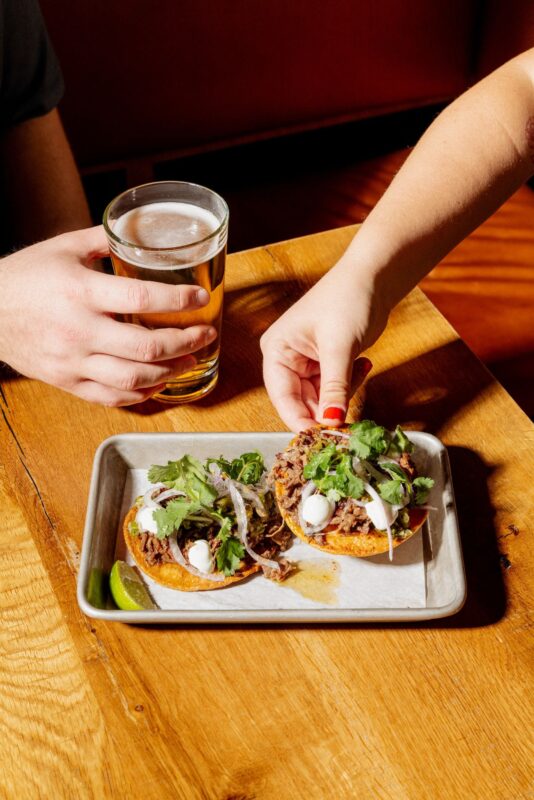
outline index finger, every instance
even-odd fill
[[[69,232],[53,239],[48,240],[47,244],[54,246],[60,238],[66,246],[78,256],[83,263],[109,255],[109,244],[103,226],[100,225],[89,228]]]
[[[209,299],[208,291],[197,285],[175,285],[92,272],[86,276],[86,289],[90,295],[91,304],[97,310],[111,313],[132,314],[174,312],[205,306]]]
[[[302,384],[300,376],[288,367],[280,362],[266,358],[264,362],[263,373],[265,385],[270,398],[281,418],[291,431],[298,432],[311,427],[317,424],[311,415],[309,410],[304,401],[302,391]]]

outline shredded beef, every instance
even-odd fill
[[[299,434],[295,439],[294,444],[284,452],[277,454],[270,476],[284,485],[284,494],[278,500],[279,504],[284,511],[296,512],[300,499],[302,489],[306,482],[302,474],[307,461],[310,448],[320,437],[320,428],[313,428]]]
[[[403,452],[399,460],[399,466],[404,470],[412,481],[417,475],[417,471],[414,463],[409,453]]]
[[[215,556],[222,543],[220,539],[217,539],[216,537],[208,541],[210,545],[210,550],[213,556]]]
[[[283,484],[284,492],[278,500],[282,509],[290,514],[296,520],[303,487],[307,482],[303,476],[303,470],[306,465],[310,448],[320,438],[324,438],[319,427],[304,432],[297,436],[292,447],[277,456],[272,472],[274,479]],[[331,521],[329,528],[343,534],[367,533],[373,530],[373,526],[364,509],[356,505],[351,498],[345,498],[338,503],[335,514]],[[322,532],[313,536],[314,541],[318,544],[326,544],[326,535]]]
[[[331,526],[335,526],[338,532],[344,534],[367,533],[374,528],[372,523],[366,513],[365,509],[357,505],[352,498],[344,498],[337,505],[336,512],[331,521]]]
[[[290,545],[292,538],[292,533],[282,520],[279,525],[277,521],[269,527],[264,536],[277,544],[280,550],[286,550]]]
[[[159,539],[154,535],[144,532],[140,538],[140,546],[146,562],[151,566],[163,563],[176,563],[169,548],[168,539]]]
[[[275,569],[262,565],[262,570],[265,577],[276,582],[282,582],[289,574],[295,570],[295,564],[283,558],[278,561],[281,569]]]
[[[273,497],[268,497],[265,502],[267,516],[260,519],[253,513],[254,524],[249,524],[249,542],[254,551],[268,559],[276,559],[282,551],[287,549],[291,545],[292,534],[281,517]],[[140,535],[140,548],[147,564],[151,566],[167,562],[176,563],[169,546],[167,538],[160,539],[144,530]],[[218,537],[220,525],[213,523],[202,529],[193,528],[179,531],[179,545],[186,559],[190,548],[197,539],[199,535],[208,541],[212,556],[215,558],[222,543]],[[243,559],[246,569],[252,562],[251,557],[246,553]],[[164,486],[151,494],[155,499],[166,490]],[[286,566],[282,570],[283,575],[287,574],[290,567],[285,561]],[[161,502],[165,506],[171,498]],[[237,536],[237,532],[234,527],[233,535]]]

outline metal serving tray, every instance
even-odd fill
[[[364,559],[326,554],[299,541],[287,554],[290,559],[313,561],[339,572],[338,586],[327,600],[316,599],[257,575],[239,584],[208,592],[179,592],[154,586],[148,578],[147,583],[160,608],[146,611],[120,611],[106,598],[107,576],[121,547],[123,514],[132,502],[147,469],[153,464],[162,464],[188,453],[202,460],[222,455],[231,459],[246,451],[258,450],[263,454],[266,465],[270,466],[277,452],[284,449],[291,437],[290,433],[171,433],[167,434],[133,433],[113,436],[105,440],[97,450],[94,461],[83,540],[77,594],[81,610],[87,615],[98,619],[131,623],[252,623],[421,621],[449,616],[459,611],[465,601],[466,585],[449,461],[445,447],[437,438],[427,433],[410,432],[409,436],[416,446],[416,459],[420,469],[435,479],[429,502],[435,507],[421,531],[395,551],[392,564],[385,555]],[[100,582],[104,592],[94,592]]]

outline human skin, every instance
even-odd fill
[[[196,363],[192,353],[213,340],[217,332],[209,326],[199,325],[184,330],[166,329],[154,331],[119,321],[113,317],[121,313],[164,312],[200,308],[208,302],[208,294],[198,286],[175,287],[103,274],[97,270],[100,258],[109,254],[107,240],[102,227],[87,229],[92,224],[80,178],[56,109],[46,115],[26,121],[8,131],[1,144],[4,186],[7,191],[10,229],[17,244],[40,242],[0,259],[0,359],[21,374],[47,382],[89,401],[110,406],[121,406],[142,402],[164,386],[166,381],[191,368]]]
[[[200,308],[208,302],[209,294],[199,286],[174,286],[104,274],[90,268],[96,260],[108,254],[107,240],[103,228],[99,227],[63,234],[19,251],[0,260],[0,359],[22,374],[57,386],[86,400],[110,406],[123,406],[143,401],[164,385],[166,381],[191,368],[195,362],[193,353],[215,339],[218,332],[210,326],[198,325],[181,330],[172,328],[153,330],[114,319],[115,314],[163,313]]]
[[[290,429],[297,431],[321,422],[336,425],[342,424],[351,393],[362,377],[357,356],[376,341],[385,327],[391,310],[449,251],[497,209],[534,171],[534,48],[511,60],[466,92],[443,111],[420,140],[339,261],[332,269],[266,331],[261,340],[265,386],[276,409]],[[332,407],[342,410],[336,420],[324,412]]]
[[[6,206],[12,246],[24,246],[65,232],[90,227],[92,222],[79,174],[57,110],[54,109],[45,115],[22,122],[5,133],[0,144],[0,156],[2,164],[2,189],[7,198]]]

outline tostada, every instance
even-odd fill
[[[254,573],[261,571],[271,580],[283,580],[291,569],[291,564],[279,556],[290,544],[292,536],[277,507],[272,490],[267,483],[267,475],[261,453],[251,452],[232,460],[210,458],[205,464],[189,455],[163,465],[153,465],[148,472],[148,479],[153,484],[128,512],[123,522],[123,535],[129,551],[140,570],[162,585],[183,591],[216,590],[243,580]]]
[[[387,552],[392,560],[394,549],[412,537],[422,526],[428,515],[427,497],[435,482],[431,477],[418,475],[414,457],[414,445],[399,425],[392,433],[369,419],[341,428],[312,428],[296,435],[285,450],[278,455],[271,472],[276,498],[282,517],[295,535],[312,546],[329,553],[365,557]]]

